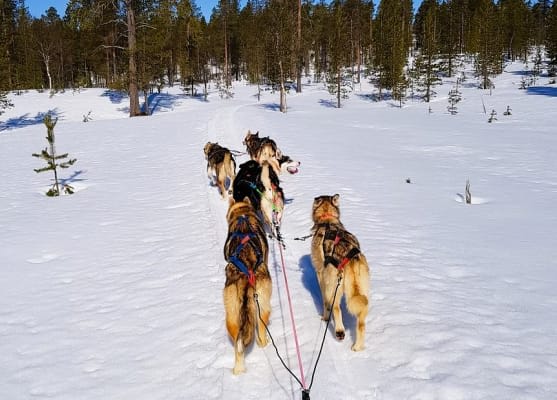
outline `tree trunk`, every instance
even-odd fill
[[[286,93],[284,85],[284,78],[282,62],[283,61],[279,61],[280,77],[280,110],[282,113],[286,113],[287,109],[286,100]]]
[[[298,0],[297,26],[297,37],[296,50],[297,64],[296,68],[297,68],[296,74],[297,78],[296,89],[297,94],[302,92],[302,63],[303,59],[301,49],[301,29],[302,29],[301,25],[302,17],[301,19],[302,13],[302,1]]]
[[[130,108],[130,118],[141,114],[140,110],[137,77],[136,52],[136,24],[134,11],[132,5],[133,0],[126,0],[125,2],[127,17],[128,44],[129,60],[129,86]]]
[[[341,71],[340,67],[338,67],[337,76],[337,108],[341,108]]]

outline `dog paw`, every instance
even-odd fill
[[[355,352],[364,350],[365,348],[365,346],[360,344],[353,344],[351,348],[351,350]]]
[[[245,366],[235,366],[232,371],[234,375],[239,375],[245,372],[246,372],[246,370]]]
[[[335,333],[336,335],[337,340],[341,341],[344,340],[345,336],[345,332],[343,331],[338,331]]]
[[[262,348],[267,346],[269,342],[266,336],[264,339],[265,340],[261,340],[257,338],[256,337],[256,342],[259,347],[263,347]]]

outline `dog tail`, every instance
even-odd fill
[[[368,298],[365,294],[357,293],[359,294],[355,294],[352,298],[351,301],[347,302],[347,306],[349,311],[352,315],[359,315],[363,312],[367,313],[368,303]]]
[[[239,336],[242,340],[244,347],[248,346],[253,342],[254,338],[254,333],[256,325],[256,311],[257,313],[254,297],[255,292],[253,286],[246,284],[245,289],[245,293],[241,311],[241,320]]]
[[[360,254],[361,255],[352,261],[354,267],[353,270],[353,274],[350,280],[351,287],[347,290],[345,287],[346,294],[350,297],[347,302],[347,306],[350,313],[357,316],[363,313],[367,314],[369,302],[368,296],[369,288],[369,275],[367,263],[364,256]]]
[[[224,165],[226,173],[226,175],[230,177],[234,177],[235,175],[236,165],[235,161],[233,157],[230,152],[225,152],[224,157]]]

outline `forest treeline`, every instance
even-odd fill
[[[220,0],[207,22],[193,0],[70,0],[65,11],[50,7],[40,18],[31,17],[24,0],[0,0],[0,89],[2,93],[32,89],[55,90],[84,87],[103,87],[127,91],[130,96],[130,116],[141,114],[139,97],[164,86],[178,84],[188,89],[214,80],[223,88],[229,88],[233,80],[246,79],[253,83],[274,84],[284,93],[284,83],[292,81],[296,90],[302,90],[301,79],[325,80],[341,93],[341,85],[348,79],[356,83],[364,69],[379,91],[398,99],[405,96],[410,85],[421,86],[424,100],[428,101],[441,74],[451,77],[463,56],[474,61],[482,87],[488,88],[491,77],[501,72],[505,61],[525,58],[537,48],[549,62],[549,72],[554,73],[557,66],[557,5],[546,0],[533,3],[522,0],[423,0],[415,14],[412,0],[342,0],[325,1],[299,0],[248,0],[242,8],[237,0]]]

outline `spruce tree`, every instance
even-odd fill
[[[375,60],[374,64],[378,73],[378,78],[377,82],[381,92],[382,88],[393,89],[398,93],[400,93],[401,84],[405,81],[403,70],[408,58],[408,53],[411,43],[412,0],[382,0],[379,5],[378,11],[375,23],[376,28],[375,39]]]
[[[414,68],[414,72],[416,79],[416,86],[423,94],[424,99],[427,103],[435,93],[433,87],[441,81],[439,76],[440,72],[438,37],[438,5],[436,0],[425,0],[421,5],[416,16],[415,29],[419,54],[416,57]]]
[[[8,93],[0,90],[0,116],[4,111],[5,109],[14,106],[8,98]]]
[[[47,138],[48,146],[39,153],[33,153],[32,156],[42,159],[47,162],[47,166],[39,169],[33,169],[37,173],[49,171],[53,171],[54,177],[54,182],[51,188],[46,193],[46,195],[52,197],[60,195],[60,186],[66,194],[74,194],[74,188],[67,183],[61,184],[58,177],[58,167],[64,169],[68,168],[76,162],[76,159],[71,159],[64,161],[68,156],[68,152],[57,156],[56,149],[56,145],[55,141],[54,128],[57,122],[57,117],[54,121],[49,113],[44,117],[43,122],[47,129]]]
[[[549,58],[548,74],[553,77],[553,76],[557,75],[557,1],[554,1],[549,14],[548,18],[548,22],[546,42],[546,49],[548,60]]]

